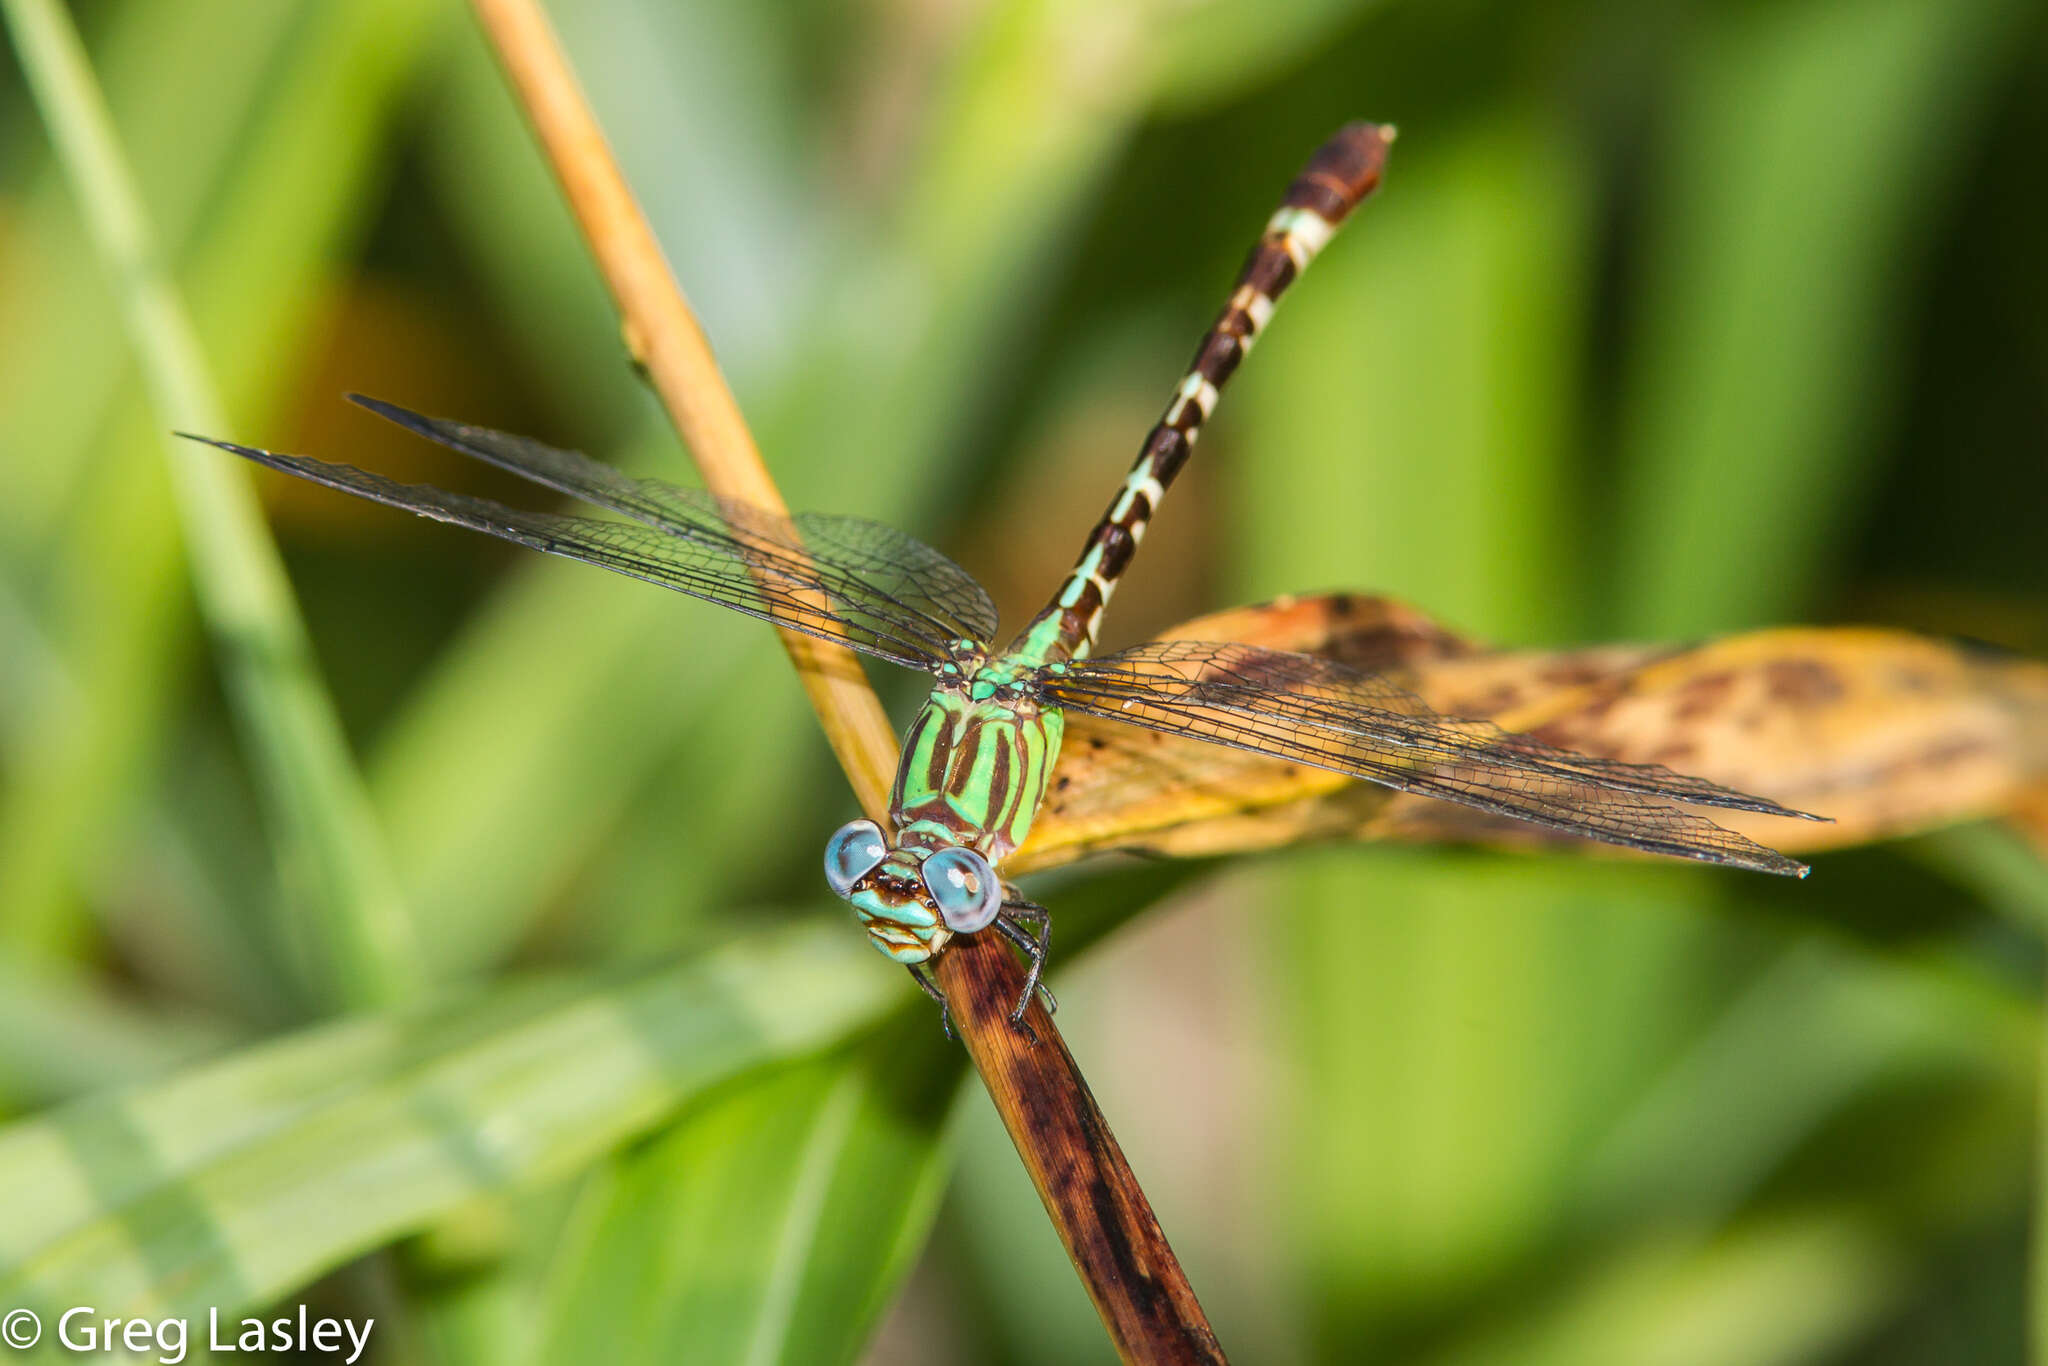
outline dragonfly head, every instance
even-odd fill
[[[960,846],[933,849],[915,844],[892,849],[874,821],[858,820],[841,827],[828,842],[825,858],[827,880],[833,891],[851,904],[879,951],[906,966],[934,958],[954,933],[973,933],[990,925],[1000,913],[1004,896],[1000,880],[979,852]]]

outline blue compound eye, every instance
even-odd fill
[[[826,847],[824,862],[826,880],[835,894],[843,898],[849,895],[858,882],[882,862],[888,852],[887,844],[878,826],[873,821],[857,820],[843,826],[832,835]]]
[[[922,877],[947,927],[957,933],[968,934],[980,931],[995,921],[1003,905],[1003,889],[989,864],[977,853],[967,848],[953,847],[934,853],[923,864]]]

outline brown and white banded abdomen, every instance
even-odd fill
[[[1184,465],[1223,388],[1268,321],[1279,297],[1329,240],[1350,212],[1378,186],[1393,128],[1353,122],[1325,143],[1297,176],[1241,270],[1228,303],[1206,334],[1160,422],[1150,431],[1136,464],[1087,540],[1076,565],[1053,600],[1024,630],[1011,650],[1037,663],[1085,658],[1093,649],[1100,617],[1168,487]]]

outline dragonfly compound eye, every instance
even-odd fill
[[[843,826],[832,835],[826,847],[824,864],[827,883],[835,894],[843,898],[848,896],[860,881],[883,861],[889,850],[879,826],[868,820],[855,820]]]
[[[954,847],[935,852],[923,863],[923,879],[947,927],[957,933],[968,934],[980,931],[995,921],[1003,905],[1003,889],[993,870],[982,856],[970,849]]]

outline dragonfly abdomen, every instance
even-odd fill
[[[1205,336],[1161,419],[1149,433],[1133,469],[1085,543],[1079,559],[1050,604],[1026,628],[1012,649],[1035,664],[1085,658],[1093,649],[1100,617],[1168,487],[1185,463],[1223,388],[1266,324],[1278,300],[1356,206],[1377,187],[1393,128],[1356,122],[1345,127],[1318,150],[1292,184],[1242,268],[1228,302]]]

